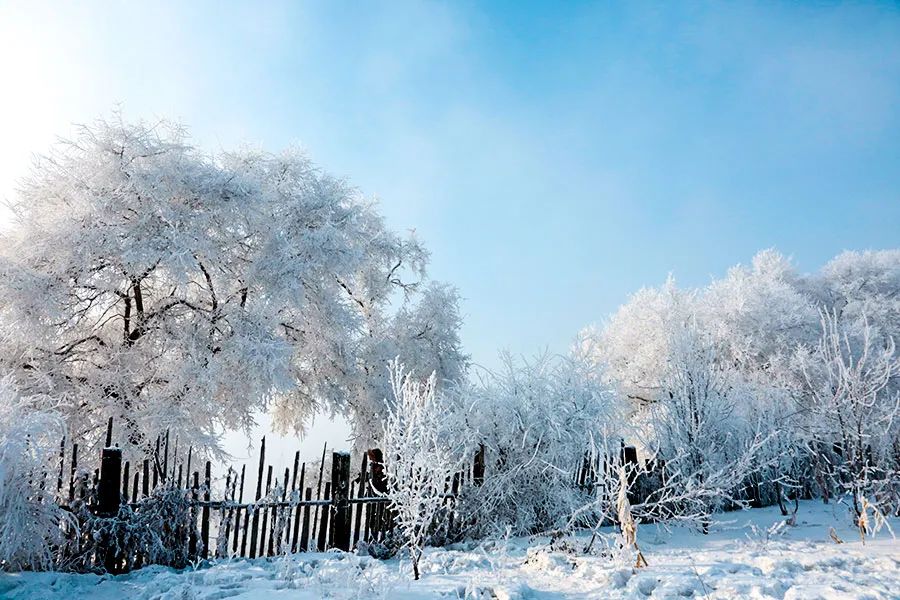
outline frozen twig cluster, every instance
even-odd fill
[[[465,440],[459,437],[459,432],[448,427],[448,422],[444,419],[436,391],[436,374],[422,380],[407,372],[398,359],[391,362],[389,369],[393,392],[393,402],[388,404],[388,414],[383,426],[382,441],[386,459],[384,469],[392,511],[410,554],[415,579],[420,579],[419,565],[424,546],[436,516],[448,502],[451,479],[460,472],[467,457]]]

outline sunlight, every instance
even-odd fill
[[[59,25],[58,15],[46,9],[40,14],[19,14],[12,8],[6,8],[0,19],[0,70],[3,74],[4,91],[0,96],[0,198],[6,201],[15,189],[16,183],[26,174],[34,153],[46,151],[55,139],[69,130],[71,121],[76,116],[79,102],[69,91],[79,89],[78,81],[85,82],[85,70],[71,44],[72,38]],[[0,210],[0,226],[8,219],[8,211],[3,206]]]

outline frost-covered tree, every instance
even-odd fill
[[[870,369],[900,333],[900,251],[845,252],[828,263],[818,274],[799,274],[785,257],[770,249],[756,255],[749,266],[736,266],[706,287],[685,290],[677,289],[671,279],[662,287],[641,290],[619,309],[604,328],[586,330],[581,338],[590,343],[593,362],[602,367],[621,400],[630,401],[635,435],[647,457],[654,454],[672,434],[654,434],[649,424],[670,412],[672,400],[692,396],[673,393],[672,384],[706,362],[713,367],[713,397],[727,398],[729,425],[733,443],[747,447],[760,438],[756,464],[766,465],[764,470],[745,473],[743,499],[767,504],[803,494],[822,494],[827,499],[839,488],[833,471],[847,459],[841,434],[822,431],[842,410],[821,398],[834,396],[841,387],[842,362],[856,366],[868,347]],[[900,436],[895,426],[882,428],[878,448],[864,451],[877,458],[881,495],[900,488],[896,478],[888,475],[900,455]],[[710,358],[688,367],[678,341],[686,326]],[[878,406],[885,410],[900,389],[900,378],[895,372],[885,375],[878,397],[887,402]],[[825,349],[819,314],[826,311],[831,341]],[[884,414],[875,409],[871,425],[888,422]],[[712,431],[700,437],[713,441],[721,432]],[[834,330],[847,338],[836,346]],[[691,421],[679,419],[679,428]],[[691,388],[676,385],[683,393]],[[675,433],[688,435],[689,429]]]
[[[374,315],[367,324],[367,332],[361,339],[358,355],[360,376],[352,390],[353,410],[350,416],[353,422],[356,448],[364,449],[378,446],[382,421],[386,414],[385,400],[393,397],[393,381],[385,366],[397,356],[411,358],[406,369],[411,376],[424,379],[433,372],[439,390],[450,387],[464,379],[468,368],[468,356],[463,352],[458,332],[462,322],[459,312],[459,297],[455,288],[438,282],[429,282],[420,287],[416,298],[405,302],[394,315]]]
[[[840,321],[856,322],[859,327],[865,321],[871,328],[870,334],[883,343],[890,339],[900,339],[900,250],[882,250],[859,252],[843,252],[824,266],[819,276],[814,278],[812,290],[817,293],[817,306],[823,307]]]
[[[127,430],[130,451],[146,450],[157,434],[169,428],[183,443],[215,450],[221,429],[250,426],[255,411],[276,407],[278,425],[302,428],[318,410],[367,415],[371,410],[368,390],[373,384],[368,349],[396,331],[388,326],[398,303],[416,302],[428,255],[414,237],[401,237],[388,229],[376,209],[347,184],[322,172],[302,154],[249,151],[210,156],[191,146],[183,130],[166,122],[153,125],[100,121],[38,161],[13,204],[17,225],[0,247],[0,337],[2,357],[25,393],[55,396],[75,438],[93,440],[110,415]],[[461,356],[455,334],[456,319],[432,316],[433,327],[422,336],[454,342],[424,348],[427,369],[443,359],[447,347]],[[415,369],[419,355],[411,352],[406,360]],[[446,377],[457,376],[460,369],[448,367]]]
[[[864,321],[861,326],[843,326],[836,313],[822,313],[822,337],[816,347],[800,354],[809,393],[802,400],[803,430],[807,435],[806,441],[818,458],[815,462],[820,481],[834,492],[849,499],[857,520],[864,516],[864,506],[871,504],[886,513],[900,509],[900,393],[891,389],[890,382],[900,374],[900,359],[896,355],[893,341],[875,341],[872,327]]]
[[[746,372],[765,371],[770,380],[788,385],[798,380],[790,370],[789,358],[798,344],[814,342],[818,334],[818,310],[816,302],[808,293],[808,281],[799,274],[785,257],[773,250],[765,250],[755,255],[749,267],[739,265],[729,269],[724,278],[714,281],[700,293],[698,306],[704,325],[719,347],[734,364]]]
[[[390,502],[396,524],[400,530],[410,554],[415,579],[419,580],[419,565],[427,538],[436,516],[447,503],[451,479],[461,471],[468,457],[465,433],[452,425],[436,396],[436,377],[434,373],[423,380],[406,371],[398,359],[390,362],[389,371],[394,400],[387,405],[387,418],[383,421],[382,441],[385,458],[384,470]]]
[[[763,469],[770,481],[782,479],[781,459],[786,443],[785,424],[781,419],[791,409],[790,378],[772,375],[785,370],[789,346],[782,347],[772,323],[803,323],[805,305],[793,297],[782,280],[786,278],[783,265],[777,256],[763,254],[755,260],[753,272],[733,268],[726,280],[703,290],[679,290],[671,278],[661,288],[640,290],[613,317],[604,330],[589,330],[582,335],[582,345],[589,348],[588,354],[604,371],[620,399],[630,404],[630,424],[621,434],[636,444],[643,461],[665,466],[662,476],[666,484],[645,502],[633,508],[640,518],[692,520],[701,526],[708,522],[710,514],[724,506],[760,498],[759,483]],[[780,318],[768,318],[759,299],[786,298]],[[612,472],[606,486],[613,489],[617,483]],[[763,341],[761,332],[773,335]]]
[[[728,360],[723,360],[711,339],[690,322],[671,332],[670,355],[662,384],[663,392],[657,401],[649,406],[642,443],[652,462],[664,462],[662,473],[663,485],[652,493],[646,505],[658,518],[694,520],[705,528],[711,515],[729,503],[740,503],[742,486],[752,473],[765,467],[760,449],[768,442],[758,423],[747,418],[746,408],[755,402],[757,390]]]
[[[671,276],[661,288],[645,288],[638,291],[617,312],[602,330],[589,328],[581,333],[581,345],[595,363],[601,367],[620,395],[638,405],[655,402],[663,391],[662,384],[672,341],[670,331],[696,316],[696,293],[679,289]]]

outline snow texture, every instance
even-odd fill
[[[846,517],[847,508],[812,501],[801,503],[796,527],[785,526],[776,507],[716,516],[709,536],[685,529],[669,532],[642,525],[643,548],[650,566],[636,571],[600,554],[589,556],[564,550],[586,540],[581,538],[550,546],[546,538],[521,538],[427,550],[421,582],[409,578],[409,561],[403,557],[385,561],[343,553],[299,554],[277,559],[226,561],[180,571],[154,566],[121,576],[76,575],[53,573],[22,573],[0,575],[0,597],[10,600],[98,599],[185,600],[369,599],[397,599],[458,598],[512,600],[627,598],[776,598],[785,600],[808,599],[884,599],[900,597],[900,542],[884,535],[863,545]],[[828,536],[831,526],[845,543],[838,545]]]

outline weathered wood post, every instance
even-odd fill
[[[376,496],[386,495],[388,490],[387,482],[384,470],[384,457],[381,449],[375,448],[368,451],[370,471],[371,471],[371,483],[372,489]],[[385,504],[379,503],[375,508],[373,518],[371,525],[373,531],[372,539],[376,540],[380,539],[380,535],[387,531],[388,525],[389,515]]]
[[[294,522],[294,526],[293,541],[291,547],[291,552],[296,552],[298,548],[298,538],[300,530],[301,514],[304,508],[308,510],[309,507],[304,507],[298,504],[296,507]],[[298,499],[302,501],[302,494],[304,489],[305,477],[305,463],[302,463],[300,474],[300,480],[297,489]]]
[[[320,552],[324,552],[327,548],[328,536],[328,523],[330,511],[324,506],[320,516],[320,522],[317,534],[317,550]],[[326,482],[324,490],[323,500],[327,500],[330,499],[331,489],[331,482]]]
[[[384,461],[381,449],[376,448],[368,450],[368,455],[371,472],[371,480],[372,489],[379,494],[383,494],[387,492],[387,486],[384,471]]]
[[[190,560],[194,560],[197,556],[197,530],[196,528],[198,515],[197,506],[199,486],[199,472],[193,472],[193,482],[191,486],[191,497],[192,501],[190,510],[191,514],[191,526],[189,536],[188,549]],[[190,480],[190,475],[187,479]]]
[[[244,554],[242,549],[240,554],[238,554],[239,546],[239,541],[241,529],[241,508],[240,506],[235,509],[235,527],[234,525],[235,533],[232,549],[233,554],[240,556]],[[243,496],[245,476],[246,464],[242,466],[238,496],[238,504],[243,504]],[[232,501],[234,498],[234,493],[232,496]]]
[[[622,462],[625,466],[627,475],[628,489],[627,495],[630,503],[634,504],[639,503],[639,494],[635,484],[639,469],[639,466],[636,447],[622,445]]]
[[[102,450],[100,476],[98,484],[98,501],[96,509],[97,514],[103,516],[114,516],[118,513],[121,501],[121,477],[122,453],[119,448],[106,448]]]
[[[473,481],[474,485],[481,485],[484,483],[485,471],[485,448],[483,444],[480,444],[474,459],[473,470]]]
[[[98,516],[107,517],[113,517],[118,514],[121,502],[121,482],[122,452],[117,448],[103,448],[101,456],[101,467],[97,490],[97,503],[95,511]],[[116,573],[119,561],[118,554],[115,550],[116,541],[107,536],[101,541],[104,547],[103,552],[104,567],[107,572]]]
[[[70,504],[75,499],[75,486],[77,469],[78,447],[78,443],[73,443],[72,452],[72,457],[70,465],[70,474],[69,497]]]
[[[204,488],[203,498],[204,502],[201,513],[201,539],[203,547],[202,552],[202,558],[209,558],[210,519],[210,504],[211,496],[210,492],[211,486],[211,464],[208,460],[205,465]]]
[[[310,522],[310,504],[312,500],[312,488],[307,487],[305,491],[305,500],[306,504],[303,506],[302,527],[300,542],[299,547],[300,552],[306,552],[309,548]]]
[[[358,485],[357,498],[363,498],[366,492],[367,474],[367,454],[363,453]],[[356,508],[354,532],[352,544],[354,545],[359,542],[362,522],[362,514],[365,509],[365,503],[358,503]]]
[[[344,551],[349,551],[351,539],[351,514],[349,500],[350,472],[350,454],[345,452],[333,452],[332,459],[332,471],[331,475],[332,485],[332,499],[331,508],[333,513],[331,522],[333,546]]]
[[[265,453],[265,437],[263,437],[261,445],[258,472],[256,495],[255,497],[257,506],[254,506],[252,517],[252,522],[250,540],[250,558],[256,558],[257,540],[259,521],[259,501],[262,496],[262,485],[264,469]]]

